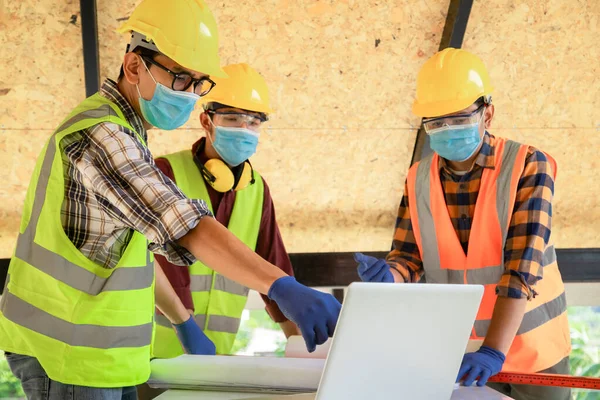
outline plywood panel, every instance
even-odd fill
[[[448,5],[448,0],[407,1],[314,1],[262,0],[263,1],[208,2],[219,23],[222,64],[247,62],[264,75],[270,88],[275,113],[262,137],[259,153],[253,161],[267,179],[273,193],[281,229],[290,251],[332,251],[362,248],[366,250],[387,250],[390,245],[395,217],[419,121],[410,111],[418,68],[438,47]],[[117,77],[128,37],[114,32],[138,2],[134,0],[105,0],[98,3],[101,65],[102,76]],[[158,155],[186,148],[201,135],[197,111],[183,128],[172,132],[149,132],[151,150]]]
[[[7,129],[6,134],[23,135],[25,129],[54,129],[72,108],[85,97],[80,23],[79,18],[79,0],[54,0],[30,1],[4,1],[0,23],[0,58],[2,62],[0,78],[0,104],[3,112],[0,112],[0,127]]]
[[[600,231],[597,224],[600,219],[600,201],[598,188],[595,183],[597,172],[600,168],[597,151],[600,146],[600,136],[596,129],[578,129],[561,130],[517,129],[491,129],[494,134],[532,145],[546,152],[555,158],[558,164],[558,173],[555,185],[555,196],[553,206],[553,218],[552,233],[556,246],[562,248],[575,248],[598,247],[600,240]]]
[[[290,251],[298,252],[351,251],[358,249],[369,250],[387,250],[391,243],[397,208],[400,200],[416,134],[415,130],[401,129],[374,129],[367,132],[360,130],[336,131],[315,130],[307,131],[281,131],[275,129],[262,135],[259,151],[252,162],[265,178],[271,188],[283,237]],[[308,151],[302,144],[308,142],[313,145]]]
[[[277,126],[300,128],[359,129],[405,127],[415,126],[419,120],[410,114],[410,100],[413,94],[415,74],[422,62],[438,48],[448,3],[442,0],[432,0],[417,2],[405,0],[387,1],[366,0],[326,1],[305,1],[270,0],[261,2],[243,1],[215,7],[221,30],[224,63],[246,61],[260,70],[268,79],[277,111]]]
[[[298,129],[358,129],[406,127],[414,128],[420,121],[410,114],[410,103],[413,95],[416,72],[423,61],[437,50],[444,23],[448,0],[430,0],[419,2],[404,0],[382,2],[374,0],[314,1],[265,0],[257,2],[245,0],[233,2],[207,1],[218,21],[223,64],[247,62],[261,72],[267,80],[277,112],[273,119],[273,126]],[[105,0],[98,3],[101,66],[102,76],[117,77],[128,36],[114,33],[116,29],[138,3],[133,0]],[[197,118],[192,118],[189,127],[198,127]]]
[[[597,44],[597,36],[600,26],[600,2],[596,0],[584,0],[539,2],[534,0],[504,0],[491,2],[475,1],[466,33],[464,47],[480,55],[488,67],[495,87],[494,98],[498,111],[496,126],[503,128],[583,128],[600,127],[600,91],[596,90],[600,83],[600,48]]]
[[[116,33],[117,28],[127,19],[140,0],[97,0],[97,11],[100,65],[101,78],[110,78],[116,80],[118,77],[120,67],[130,36],[123,34]]]
[[[346,251],[359,249],[376,251],[390,249],[397,207],[400,201],[416,135],[416,130],[404,129],[374,129],[368,132],[356,130],[338,131],[265,129],[261,136],[257,153],[251,161],[268,183],[275,203],[278,222],[289,251],[297,252]],[[151,148],[156,156],[163,154],[160,150],[168,147],[171,152],[189,148],[203,134],[201,130],[190,129],[179,132],[159,132],[151,137]],[[312,143],[312,148],[308,151],[304,143]]]
[[[35,166],[35,162],[48,137],[52,134],[52,130],[4,131],[0,131],[0,150],[3,154],[0,158],[0,167],[2,182],[0,189],[0,258],[11,257],[19,230],[22,209],[31,175]]]
[[[387,250],[391,240],[394,220],[419,120],[410,114],[416,75],[423,62],[437,50],[448,4],[447,0],[408,1],[342,0],[337,1],[275,0],[220,2],[208,0],[220,26],[222,63],[249,62],[267,78],[276,111],[261,139],[261,148],[253,161],[271,186],[284,239],[290,251]],[[475,2],[464,45],[481,56],[489,67],[495,86],[496,120],[491,132],[539,146],[554,155],[560,163],[556,192],[553,232],[558,247],[586,247],[600,244],[600,231],[594,222],[600,220],[600,196],[593,174],[599,167],[595,151],[599,148],[600,102],[598,87],[599,49],[595,44],[600,2],[589,0],[545,2],[503,0],[495,2]],[[0,166],[6,184],[0,190],[0,258],[11,255],[27,184],[44,139],[74,105],[85,96],[78,0],[2,1],[0,11],[0,55],[3,61],[0,85]],[[98,25],[102,75],[116,78],[128,38],[114,31],[140,0],[98,0]],[[151,131],[149,145],[156,155],[186,148],[201,135],[196,112],[186,126],[173,132]]]
[[[85,97],[79,12],[79,0],[55,0],[31,1],[4,1],[0,3],[0,58],[2,62],[0,70],[0,168],[3,184],[0,188],[0,257],[9,257],[12,253],[19,226],[21,212],[26,191],[38,154],[46,139],[73,107]]]
[[[600,221],[600,188],[593,184],[595,180],[594,170],[599,167],[596,150],[600,144],[598,137],[600,126],[600,91],[592,89],[600,85],[600,49],[595,45],[600,15],[600,2],[583,0],[546,2],[504,0],[495,2],[475,2],[466,34],[465,47],[481,56],[488,67],[495,87],[494,100],[497,111],[492,132],[539,146],[553,155],[559,163],[559,167],[554,208],[553,235],[558,247],[597,247],[600,242],[600,232],[596,221]]]

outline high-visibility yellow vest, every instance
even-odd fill
[[[63,162],[59,143],[66,135],[91,127],[102,122],[112,122],[133,130],[118,107],[106,98],[97,94],[85,100],[70,114],[47,142],[37,162],[26,197],[17,245],[9,267],[7,285],[0,303],[0,348],[6,351],[35,357],[51,379],[67,384],[96,387],[121,387],[144,383],[149,376],[154,304],[154,270],[152,257],[147,248],[147,240],[139,233],[135,232],[115,269],[104,268],[85,257],[73,244],[64,232],[61,222],[61,208],[65,194]]]
[[[234,343],[240,323],[241,316],[247,300],[248,288],[217,273],[198,261],[190,266],[191,289],[195,312],[195,320],[216,346],[217,354],[229,354]],[[264,185],[261,176],[255,170],[255,183],[236,193],[235,203],[227,228],[251,249],[255,250],[260,228],[263,207]],[[178,187],[190,198],[205,200],[212,213],[213,209],[204,179],[194,161],[191,150],[187,150],[164,156],[169,161]],[[183,350],[169,321],[164,316],[156,314],[155,339],[153,343],[153,356],[161,358],[171,358],[183,354]]]

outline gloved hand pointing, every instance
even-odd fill
[[[477,352],[468,353],[464,355],[457,379],[458,382],[464,379],[464,386],[471,386],[477,378],[477,386],[484,386],[490,377],[500,372],[506,357],[502,352],[487,346],[482,346]]]
[[[362,281],[367,282],[384,282],[393,283],[394,279],[391,271],[391,267],[382,259],[379,259],[359,253],[355,253],[354,257],[355,261],[359,263],[358,268],[358,273]]]
[[[213,342],[205,335],[192,316],[188,320],[180,324],[173,324],[178,338],[186,354],[205,355],[216,355],[216,348]]]
[[[268,292],[268,297],[276,302],[283,314],[299,327],[309,352],[315,351],[317,345],[323,344],[334,332],[342,305],[332,295],[309,288],[297,282],[294,277],[286,276],[275,280]]]

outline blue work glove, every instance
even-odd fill
[[[173,324],[178,338],[186,354],[203,355],[216,355],[216,348],[213,342],[205,335],[192,316],[188,320],[180,324]]]
[[[358,268],[358,274],[362,281],[367,282],[384,282],[393,283],[394,279],[391,271],[391,267],[382,259],[378,259],[374,257],[368,256],[361,253],[355,253],[354,257],[355,261],[359,263]]]
[[[275,301],[284,315],[298,326],[306,343],[307,350],[311,352],[315,351],[317,345],[323,344],[327,339],[333,335],[338,319],[341,308],[341,304],[332,295],[315,290],[298,283],[294,277],[286,276],[275,280],[268,292],[268,297]]]
[[[464,380],[464,386],[471,386],[477,378],[477,386],[484,386],[490,377],[500,372],[505,360],[505,355],[499,351],[487,346],[482,346],[477,352],[469,353],[464,355],[457,379],[457,382]]]

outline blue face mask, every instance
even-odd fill
[[[212,143],[214,148],[222,159],[230,166],[234,167],[239,165],[250,158],[255,153],[258,144],[259,134],[251,130],[244,128],[240,128],[215,126],[215,138]]]
[[[429,134],[430,144],[431,149],[443,158],[452,161],[460,162],[465,161],[472,157],[479,148],[482,141],[479,131],[479,123],[460,126],[446,126],[437,129]]]
[[[142,114],[145,120],[152,125],[160,129],[171,130],[178,128],[187,122],[200,96],[194,93],[189,92],[177,91],[170,89],[156,81],[146,66],[146,68],[156,84],[155,92],[151,100],[145,100],[141,95],[138,88],[140,106]]]

